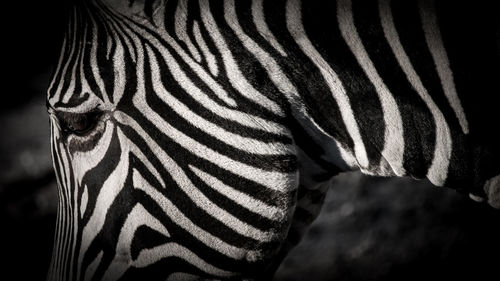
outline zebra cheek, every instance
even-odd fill
[[[113,133],[115,126],[111,120],[107,120],[106,123],[101,125],[98,129],[101,131],[99,139],[97,139],[91,149],[85,150],[76,151],[72,151],[72,147],[69,147],[71,155],[71,163],[78,185],[82,187],[85,176],[87,175],[87,173],[99,165],[106,158],[106,154],[111,143],[113,138]]]

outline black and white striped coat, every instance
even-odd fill
[[[498,26],[482,17],[470,17],[475,23],[458,20],[465,10],[456,1],[454,5],[460,12],[453,13],[443,1],[340,0],[336,1],[264,0],[136,1],[96,0],[77,2],[71,13],[61,55],[48,91],[48,107],[51,120],[53,160],[59,185],[59,209],[53,257],[49,280],[81,280],[196,279],[254,279],[269,278],[290,247],[295,245],[318,213],[331,177],[342,171],[357,169],[371,175],[425,177],[438,186],[449,186],[488,200],[490,204],[499,208],[499,141],[491,132],[497,130],[500,119],[496,114],[499,77]],[[469,26],[481,26],[481,32],[466,32]]]

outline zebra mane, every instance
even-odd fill
[[[167,1],[163,0],[130,0],[126,1],[122,0],[91,0],[97,3],[101,2],[101,3],[126,16],[133,17],[137,19],[147,19],[150,23],[154,24],[154,20],[153,20],[155,12],[162,6],[166,4]]]

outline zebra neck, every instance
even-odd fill
[[[387,1],[330,1],[326,3],[293,0],[268,2],[263,0],[245,1],[105,1],[113,10],[137,22],[145,38],[165,39],[166,45],[192,68],[188,72],[205,80],[233,88],[228,95],[217,95],[225,104],[256,115],[267,112],[278,120],[284,116],[285,107],[291,108],[291,114],[287,118],[299,152],[300,162],[313,161],[323,167],[320,172],[329,175],[337,171],[359,169],[365,173],[377,175],[407,175],[417,178],[429,178],[435,185],[445,185],[450,177],[459,180],[471,177],[472,168],[466,161],[456,162],[452,159],[471,159],[470,145],[467,136],[470,124],[480,124],[464,114],[464,102],[460,102],[465,94],[471,91],[470,85],[455,85],[451,68],[463,53],[447,52],[446,46],[460,45],[445,32],[440,36],[436,11],[429,1],[410,1],[404,4]],[[314,145],[306,145],[305,139],[310,139]],[[247,103],[254,103],[250,109],[244,108]],[[152,37],[145,33],[158,33]]]

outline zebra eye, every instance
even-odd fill
[[[99,112],[77,113],[61,112],[57,112],[57,117],[59,121],[61,128],[65,133],[77,135],[81,136],[91,131],[96,125],[99,118]]]

